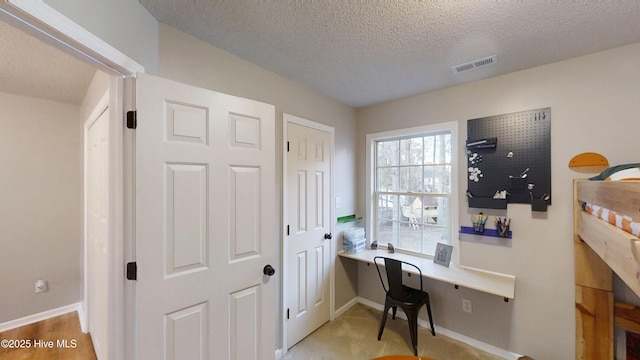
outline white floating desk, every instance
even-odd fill
[[[357,254],[353,254],[342,251],[338,255],[342,257],[373,264],[375,256],[383,256],[411,263],[419,267],[422,272],[423,277],[432,279],[503,297],[505,301],[509,299],[514,299],[515,287],[515,276],[488,271],[469,267],[457,266],[447,267],[434,263],[432,259],[428,259],[399,253],[389,253],[384,250],[374,250],[367,249]],[[417,271],[411,267],[407,267],[402,270],[417,275]]]

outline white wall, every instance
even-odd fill
[[[355,213],[356,201],[356,187],[354,163],[356,151],[355,144],[355,111],[350,107],[258,66],[248,62],[165,25],[160,24],[160,37],[159,76],[217,91],[260,101],[275,105],[276,109],[276,151],[278,184],[282,184],[282,114],[287,113],[331,126],[335,127],[335,195],[340,197],[342,205],[336,212],[337,217]],[[356,295],[356,284],[348,276],[347,271],[340,261],[337,261],[336,278],[338,291],[336,298],[336,306],[340,307]],[[277,298],[277,319],[281,319],[281,299]],[[278,239],[282,241],[281,227],[276,225],[278,229]],[[355,272],[355,265],[347,264],[347,268]],[[278,188],[277,198],[282,199],[282,191]],[[277,225],[281,222],[280,212],[277,218]],[[342,231],[344,227],[337,227],[336,231]],[[341,236],[335,240],[341,244]],[[280,202],[278,208],[283,209]]]
[[[0,323],[78,302],[82,299],[81,289],[82,267],[82,166],[81,159],[82,137],[78,123],[78,106],[4,93],[0,93],[0,202],[0,274]],[[35,281],[40,278],[49,280],[49,292],[34,294]]]
[[[552,194],[553,202],[547,213],[532,213],[528,205],[510,204],[506,213],[512,220],[513,239],[511,248],[460,241],[460,259],[463,264],[516,275],[516,292],[514,302],[506,303],[500,298],[465,289],[458,290],[432,282],[435,324],[505,349],[543,359],[574,359],[574,289],[572,204],[572,179],[587,177],[566,167],[570,159],[578,153],[592,151],[606,155],[611,165],[638,162],[640,123],[640,67],[640,44],[628,46],[502,76],[363,108],[357,113],[358,162],[358,183],[364,184],[365,135],[369,133],[439,122],[458,121],[460,126],[460,164],[466,164],[464,144],[466,137],[466,120],[538,108],[551,107]],[[359,266],[359,295],[381,303],[379,284],[373,280],[370,268]],[[478,211],[468,209],[465,196],[460,196],[460,225],[469,225],[469,215]],[[474,314],[461,313],[461,297],[472,299]],[[460,194],[466,190],[466,166],[459,166]],[[365,209],[365,193],[359,190],[358,209]]]

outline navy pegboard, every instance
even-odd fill
[[[468,189],[474,197],[485,198],[492,198],[497,190],[505,190],[509,192],[508,203],[531,203],[531,195],[535,199],[541,199],[545,194],[549,196],[547,203],[551,205],[551,108],[539,109],[468,120],[467,125],[467,143],[474,143],[487,139],[486,146],[467,147],[467,175]],[[523,179],[519,176],[528,168],[527,177]],[[528,189],[528,184],[534,184],[533,191]],[[495,147],[491,146],[495,137]]]

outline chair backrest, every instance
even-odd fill
[[[400,300],[403,298],[403,288],[402,267],[402,263],[413,267],[417,270],[420,277],[420,290],[423,291],[422,280],[422,274],[420,269],[416,265],[406,262],[386,257],[376,256],[374,260],[383,288],[393,299]],[[386,286],[381,273],[380,268],[381,264],[376,260],[383,259],[387,277],[388,289]]]

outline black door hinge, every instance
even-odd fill
[[[287,141],[287,152],[291,151],[290,150],[290,143],[291,142]]]
[[[136,129],[137,127],[137,111],[127,111],[126,116],[126,127],[129,129]]]
[[[137,280],[137,263],[135,262],[130,262],[126,264],[126,276],[127,280]]]
[[[290,235],[290,227],[291,226],[287,225],[287,230],[286,231],[287,235]]]
[[[287,316],[286,314],[288,320],[289,318],[290,320],[290,310],[288,307],[287,312]]]

